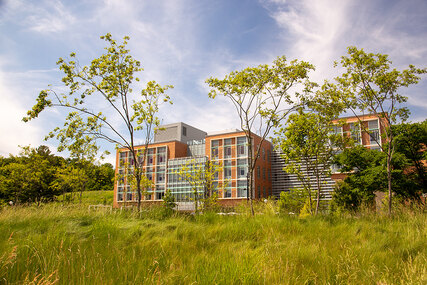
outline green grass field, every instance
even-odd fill
[[[160,218],[162,211],[157,208],[144,211],[141,215],[126,211],[105,212],[87,210],[88,197],[83,205],[54,203],[38,207],[6,207],[0,210],[0,284],[167,284],[427,284],[427,215],[406,213],[393,218],[369,216],[359,218],[313,217],[303,219],[266,213],[251,217],[245,214],[233,216],[221,216],[211,213],[198,216],[184,215]],[[88,193],[102,198],[104,194]]]

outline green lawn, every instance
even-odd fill
[[[220,216],[210,213],[197,217],[186,215],[160,219],[161,209],[155,208],[146,211],[140,216],[132,212],[122,211],[108,212],[88,210],[87,205],[71,204],[65,206],[58,203],[35,207],[6,207],[0,211],[0,284],[48,284],[56,282],[60,284],[253,284],[427,284],[427,214],[403,214],[392,219],[381,217],[344,218],[322,217],[301,219],[292,217],[282,217],[266,213],[251,217],[245,214],[233,216]]]
[[[84,191],[82,194],[82,204],[91,205],[96,205],[100,204],[107,205],[111,205],[112,207],[113,201],[113,191]],[[61,203],[65,200],[66,201],[74,204],[79,203],[80,192],[75,192],[77,193],[69,193],[65,194],[65,197],[62,195],[59,196],[57,200]]]

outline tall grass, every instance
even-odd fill
[[[374,216],[355,218],[350,217],[344,218],[327,216],[302,219],[274,215],[269,211],[254,217],[244,214],[232,216],[221,216],[211,213],[198,216],[182,215],[166,218],[156,218],[160,209],[153,209],[140,215],[133,212],[118,212],[88,211],[87,206],[51,204],[40,207],[6,207],[0,213],[0,284],[32,283],[37,284],[273,284],[426,284],[427,280],[427,228],[427,215],[422,213],[412,214],[402,214],[392,219]]]

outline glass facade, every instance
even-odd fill
[[[205,140],[187,142],[187,157],[175,158],[168,158],[168,146],[148,147],[147,156],[143,167],[147,181],[151,181],[152,185],[143,190],[143,200],[161,201],[168,189],[174,197],[176,202],[193,202],[195,197],[195,188],[199,198],[203,198],[205,192],[217,193],[218,197],[223,199],[248,198],[247,180],[248,176],[248,151],[247,140],[245,136],[238,136],[226,138],[210,140],[210,148],[206,148]],[[117,194],[116,198],[118,202],[137,201],[137,192],[131,176],[134,164],[127,151],[121,151],[119,155],[119,164],[117,184]],[[211,183],[211,189],[207,185],[201,170],[206,170],[209,159],[206,153],[211,155],[210,162],[217,165],[213,169],[222,171],[214,171]],[[270,159],[270,151],[263,148],[261,160]],[[138,150],[138,162],[143,163],[143,150]],[[266,181],[267,171],[264,167],[262,176]],[[260,176],[260,171],[258,167],[258,176]]]

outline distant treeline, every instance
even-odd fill
[[[52,154],[47,146],[42,145],[36,148],[23,147],[19,156],[0,157],[0,202],[25,203],[51,201],[58,195],[70,192],[98,190],[112,190],[114,181],[114,171],[113,167],[110,163],[98,164],[83,160],[65,158]]]

